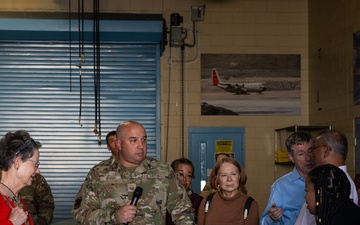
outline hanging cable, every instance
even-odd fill
[[[94,19],[93,23],[94,33],[93,43],[94,49],[93,48],[94,56],[94,85],[95,107],[95,115],[94,128],[94,132],[98,137],[98,145],[100,146],[102,142],[101,141],[101,113],[100,106],[100,26],[99,28],[100,22],[99,1],[100,0],[94,0]]]
[[[97,20],[96,13],[96,0],[94,0],[93,3],[93,60],[94,64],[93,64],[94,82],[94,90],[95,106],[94,111],[95,115],[94,126],[94,134],[97,135],[98,131],[98,126],[97,128],[98,123],[97,118],[97,96],[96,79],[96,75],[97,71],[96,66],[97,65],[96,62],[97,57],[96,56],[96,18]]]
[[[85,63],[85,59],[84,44],[84,0],[82,0],[82,5],[81,12],[82,22],[81,37],[82,35],[81,40],[81,63]]]
[[[185,125],[185,86],[184,82],[185,84],[184,60],[185,56],[184,55],[185,49],[184,45],[182,45],[181,50],[181,73],[181,156],[183,157],[185,156],[185,152],[184,148],[185,144],[185,133],[184,129]]]
[[[165,142],[164,146],[165,146],[164,158],[167,163],[168,159],[169,143],[169,136],[170,118],[170,107],[171,95],[170,93],[171,89],[172,75],[171,70],[172,72],[172,52],[170,47],[169,52],[170,50],[169,55],[170,55],[168,63],[169,65],[169,74],[168,83],[167,88],[168,86],[167,95],[167,110],[166,114],[167,118],[166,121],[166,125],[164,126],[166,131],[165,134],[164,142]]]
[[[78,47],[79,59],[78,57],[79,61],[79,66],[81,62],[80,58],[81,60],[81,25],[80,27],[81,21],[81,12],[80,14],[81,8],[81,2],[82,1],[78,0],[78,14],[77,12],[78,16]]]
[[[99,127],[98,142],[100,146],[101,144],[101,119],[100,100],[100,7],[100,2],[101,1],[97,0],[97,40],[97,80],[98,98],[98,121]]]
[[[68,4],[69,10],[69,28],[69,80],[70,88],[70,92],[72,92],[72,67],[71,69],[72,61],[72,38],[71,34],[72,28],[71,23],[72,25],[71,6],[71,0],[69,0],[69,6]]]
[[[97,22],[97,61],[97,80],[96,85],[97,83],[98,99],[98,124],[99,128],[98,139],[98,144],[101,145],[101,122],[100,97],[100,35],[99,24],[100,20],[99,15],[99,0],[97,0],[97,10],[98,8],[97,15],[98,13]]]
[[[82,126],[81,122],[82,114],[82,65],[84,60],[83,47],[82,47],[84,44],[84,37],[83,39],[84,33],[84,25],[83,27],[84,21],[84,4],[83,0],[80,3],[80,0],[78,0],[78,53],[79,51],[78,62],[77,66],[79,69],[79,93],[80,91],[79,98],[79,125]]]
[[[96,33],[96,0],[94,0],[93,3],[93,63],[94,83],[94,90],[95,106],[94,110],[95,116],[94,125],[94,129],[93,131],[96,136],[98,131],[97,128],[97,97],[96,84],[95,86],[96,80]]]

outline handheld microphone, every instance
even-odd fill
[[[130,204],[136,206],[137,203],[139,199],[142,194],[143,188],[142,188],[138,186],[138,188],[137,186],[134,192],[133,197],[133,198]]]
[[[134,206],[136,206],[137,203],[139,199],[142,194],[143,188],[142,188],[138,186],[137,186],[134,192],[133,197],[133,198],[130,204]],[[128,223],[128,222],[124,224],[126,225],[130,224]]]

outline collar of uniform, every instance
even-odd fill
[[[142,174],[143,173],[147,171],[153,167],[153,163],[157,161],[156,160],[152,158],[148,157],[145,157],[144,159],[138,166],[134,171],[133,173],[136,175]],[[120,170],[119,172],[128,170],[126,168],[126,167],[117,161],[116,161],[110,166],[114,169],[116,168]]]
[[[150,169],[153,168],[153,163],[157,161],[153,158],[149,157],[145,157],[144,159],[135,170],[134,173],[138,173],[140,174],[144,173]]]

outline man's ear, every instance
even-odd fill
[[[115,143],[115,145],[118,151],[121,151],[121,143],[120,139],[116,138]]]
[[[324,149],[322,150],[323,158],[327,158],[331,153],[331,148],[327,146],[323,146],[325,147],[321,149]]]
[[[288,153],[288,157],[294,164],[294,159],[292,154]]]

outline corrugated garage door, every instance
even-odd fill
[[[82,68],[82,91],[80,91],[80,81],[78,63],[78,48],[77,44],[70,46],[68,42],[52,41],[22,41],[18,42],[0,41],[0,48],[0,135],[19,129],[27,129],[36,140],[42,141],[43,146],[40,152],[40,170],[51,186],[55,199],[56,208],[53,222],[71,218],[70,212],[76,194],[90,168],[100,161],[108,158],[111,154],[106,148],[105,137],[108,132],[115,129],[120,122],[131,119],[141,122],[146,128],[148,135],[148,155],[158,158],[159,148],[156,138],[159,133],[158,113],[159,109],[158,102],[159,93],[158,89],[159,51],[159,44],[129,44],[109,42],[103,42],[101,46],[101,89],[100,87],[102,145],[98,146],[98,140],[94,133],[95,109],[93,62],[93,47],[91,43],[85,43],[85,63]]]

